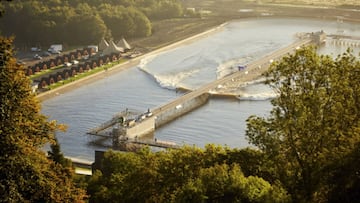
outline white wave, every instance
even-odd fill
[[[254,93],[238,92],[237,97],[236,94],[232,93],[223,92],[223,91],[210,90],[209,93],[213,95],[224,96],[234,96],[241,101],[264,101],[272,99],[277,97],[277,94],[274,92],[262,92]]]
[[[219,92],[214,90],[209,90],[209,92],[207,93],[214,95],[219,94]]]
[[[190,69],[192,70],[187,70],[173,74],[161,75],[154,75],[154,76],[156,80],[160,85],[161,86],[168,89],[185,88],[187,88],[180,82],[189,77],[200,71],[200,69]]]
[[[277,97],[277,95],[274,91],[270,90],[263,90],[265,91],[253,92],[245,91],[241,93],[237,96],[238,99],[244,101],[263,101],[272,99]]]
[[[164,74],[154,74],[144,67],[142,68],[139,67],[140,69],[141,70],[149,75],[162,87],[167,89],[174,90],[178,88],[183,89],[192,89],[181,83],[181,81],[182,81],[187,78],[200,71],[200,69],[198,69],[186,70],[178,73]]]
[[[266,80],[266,78],[264,77],[260,77],[260,78],[247,82],[242,85],[242,87],[251,86],[253,85],[264,84],[264,83]]]
[[[138,63],[138,68],[141,69],[145,69],[146,65],[152,61],[157,57],[162,54],[163,54],[163,52],[159,52],[159,53],[152,54],[145,56],[141,59],[139,65]]]
[[[190,91],[192,91],[196,88],[188,86],[184,84],[179,84],[176,89],[182,91],[187,91],[185,92]]]
[[[230,96],[232,95],[243,101],[263,101],[272,99],[276,97],[278,97],[277,96],[276,92],[269,87],[263,84],[264,77],[263,79],[259,79],[249,82],[245,83],[238,87],[234,89],[235,88],[230,88],[226,86],[220,85],[216,88],[209,91],[210,94],[222,96]]]

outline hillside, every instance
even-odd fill
[[[328,5],[328,1],[322,0],[318,0],[317,3],[310,3],[307,1],[295,1],[299,4],[289,4],[290,1],[279,0],[269,1],[264,0],[262,1],[242,1],[232,0],[194,1],[186,0],[183,4],[185,8],[190,8],[201,14],[199,18],[180,18],[157,21],[153,21],[153,32],[151,36],[143,38],[134,39],[130,39],[130,43],[144,51],[150,51],[156,48],[164,46],[198,33],[202,32],[215,26],[231,20],[258,17],[274,17],[278,16],[285,17],[296,17],[317,18],[333,20],[335,21],[339,18],[349,21],[360,21],[360,10],[348,9],[341,6],[340,2],[356,5],[360,4],[360,2],[351,0],[342,1],[338,1],[338,7],[334,4],[330,7],[324,8],[323,5]]]

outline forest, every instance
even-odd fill
[[[71,47],[81,45],[98,44],[102,38],[108,39],[112,39],[116,41],[123,37],[130,38],[145,37],[151,35],[152,31],[152,21],[157,20],[182,17],[184,12],[182,6],[178,0],[29,0],[23,1],[17,0],[3,5],[6,12],[0,20],[0,30],[3,36],[15,36],[15,44],[19,47],[47,46],[50,44],[63,44]]]

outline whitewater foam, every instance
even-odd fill
[[[238,71],[238,67],[236,67],[240,64],[246,64],[249,59],[248,57],[241,57],[243,58],[232,59],[228,61],[222,63],[218,66],[216,71],[217,79],[223,78],[224,77],[237,71]]]
[[[147,55],[143,57],[140,61],[140,62],[137,67],[140,69],[145,69],[146,65],[148,64],[155,59],[155,58],[164,53],[165,52],[158,52],[156,53]]]
[[[150,76],[163,88],[173,90],[179,89],[183,89],[190,90],[191,88],[186,85],[181,83],[186,78],[190,77],[200,71],[200,69],[196,69],[186,70],[180,72],[167,74],[156,74],[152,73],[145,66],[141,68],[140,67],[138,68]]]
[[[274,98],[276,98],[277,95],[273,92],[263,92],[261,93],[244,93],[237,96],[238,99],[242,101],[261,101],[270,100]]]

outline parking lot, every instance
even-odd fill
[[[57,54],[52,54],[46,51],[47,50],[35,51],[30,51],[32,50],[25,51],[21,51],[17,50],[15,54],[15,56],[17,59],[17,61],[27,67],[27,66],[31,66],[36,64],[37,63],[42,61],[46,61],[52,58],[57,58],[55,57],[59,55]]]

